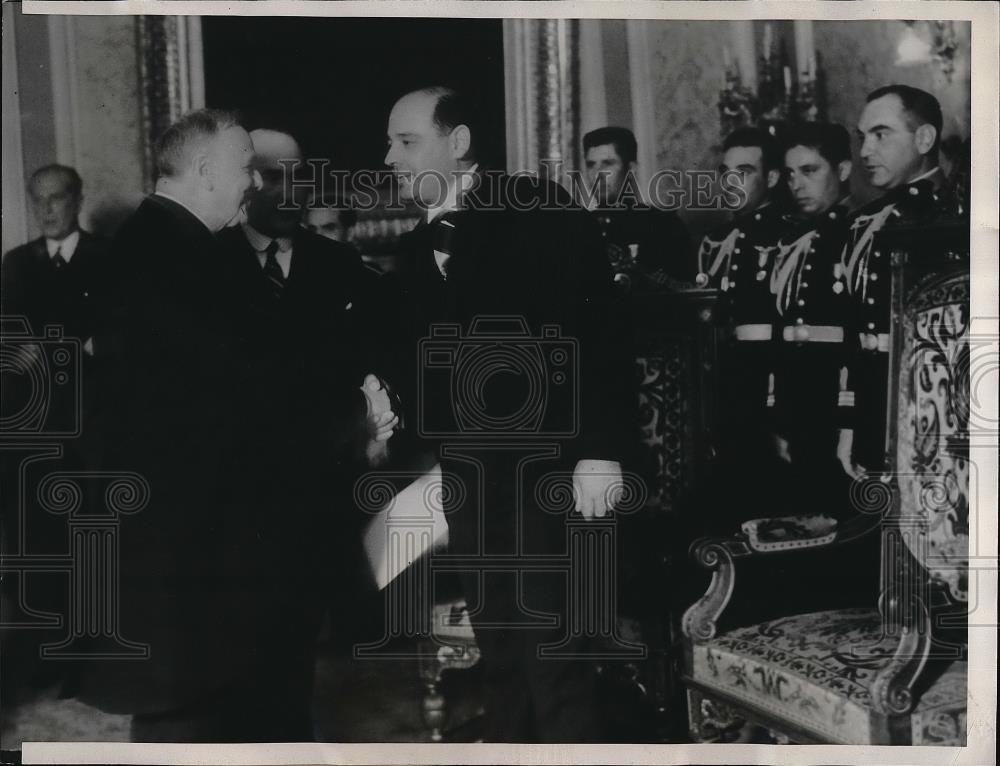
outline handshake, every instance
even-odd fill
[[[365,396],[367,407],[365,456],[370,467],[376,467],[384,463],[389,457],[388,443],[400,422],[398,414],[393,411],[389,392],[380,378],[372,373],[365,377],[361,389]]]

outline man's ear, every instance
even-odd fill
[[[207,153],[197,153],[193,159],[192,163],[199,186],[210,190],[214,187],[215,175],[213,163]]]
[[[842,183],[847,181],[851,174],[853,165],[851,160],[844,160],[838,163],[837,169],[838,177]]]
[[[929,124],[923,124],[916,129],[915,134],[915,140],[918,151],[924,155],[928,154],[933,146],[937,138],[937,131],[935,127]]]
[[[462,160],[466,158],[471,148],[471,132],[467,125],[462,124],[455,127],[452,131],[449,138],[452,157],[457,160]]]
[[[774,169],[767,171],[767,185],[769,189],[773,189],[777,185],[780,180],[781,176],[781,171]]]

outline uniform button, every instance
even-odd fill
[[[878,280],[878,276],[877,273],[871,273],[870,275],[870,279],[873,281],[877,281]]]
[[[796,319],[796,324],[801,325],[804,323],[804,319],[800,317]]]
[[[810,247],[809,253],[811,254],[815,253],[815,249],[812,247]]]
[[[908,191],[908,193],[912,196],[916,196],[919,194],[919,190],[915,187],[910,187]]]
[[[881,256],[881,252],[880,250],[876,250],[874,251],[874,255],[876,258],[880,258]]]
[[[735,281],[730,281],[729,285],[731,288],[735,288],[736,286],[736,285]]]
[[[876,300],[872,297],[868,297],[870,298],[867,298],[867,303],[870,305],[874,305],[875,301]]]
[[[818,233],[817,232],[814,236],[814,239],[818,239],[820,238],[820,234]]]
[[[735,254],[739,254],[741,253],[741,249],[739,248],[734,248],[734,252]]]
[[[761,215],[760,213],[756,213],[754,216],[754,220],[758,220],[757,221],[761,220]]]
[[[744,239],[746,235],[745,236],[745,232],[740,232],[738,236],[739,239]]]
[[[809,286],[807,282],[803,282],[801,285],[802,288],[808,288],[808,286]]]
[[[731,270],[736,271],[734,270],[738,270],[739,266],[739,265],[734,263],[731,267]]]
[[[805,304],[805,302],[803,299],[799,299],[797,302],[797,305],[802,306],[806,305]]]
[[[872,330],[876,329],[875,328],[875,324],[873,322],[869,322],[867,325],[867,329]]]
[[[837,216],[837,212],[832,210],[829,214],[829,218],[832,220],[836,220]]]
[[[83,294],[84,297],[89,297],[89,293],[88,291],[84,291]]]
[[[810,264],[806,264],[805,269],[807,271],[811,271],[812,269],[812,265]]]

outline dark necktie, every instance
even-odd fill
[[[67,262],[63,256],[61,252],[61,245],[52,257],[51,261],[53,266],[57,271],[60,270],[67,265]]]
[[[276,240],[272,240],[265,250],[265,259],[263,270],[273,297],[280,300],[285,287],[285,278],[281,268],[276,258],[276,253],[278,250],[278,244]]]

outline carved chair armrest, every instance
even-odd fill
[[[690,555],[700,565],[712,571],[712,578],[704,595],[685,611],[682,620],[682,631],[689,640],[700,642],[711,640],[716,634],[718,620],[728,605],[735,586],[737,559],[784,554],[819,548],[827,549],[848,543],[880,530],[881,514],[859,514],[825,532],[819,525],[813,529],[824,533],[805,540],[769,541],[765,533],[769,529],[781,529],[779,522],[789,522],[788,517],[773,519],[759,519],[744,523],[741,533],[725,538],[700,538],[690,545]]]

